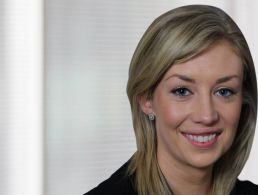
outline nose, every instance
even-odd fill
[[[197,98],[195,102],[195,105],[193,111],[193,119],[195,123],[199,123],[207,126],[212,125],[218,121],[219,119],[219,114],[216,109],[216,106],[211,97],[207,95],[207,96]]]

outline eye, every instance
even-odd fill
[[[223,89],[219,89],[216,93],[218,96],[226,97],[230,97],[236,93],[233,91],[233,90],[225,88],[221,88]]]
[[[179,87],[177,88],[172,90],[172,92],[174,95],[182,97],[190,95],[191,91],[190,93],[190,90],[184,87]]]

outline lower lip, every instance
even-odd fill
[[[187,140],[188,141],[194,146],[201,149],[208,149],[214,146],[217,141],[219,135],[216,135],[215,138],[209,141],[205,142],[197,142],[193,140],[190,140],[187,136],[183,134],[183,135]]]

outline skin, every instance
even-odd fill
[[[238,125],[241,111],[242,101],[243,66],[240,59],[236,54],[230,44],[225,40],[217,43],[204,52],[192,59],[180,64],[173,65],[167,72],[155,90],[153,95],[153,99],[149,100],[142,97],[140,103],[142,109],[147,115],[153,113],[155,116],[155,122],[157,133],[157,156],[159,165],[170,186],[177,195],[185,194],[198,195],[211,193],[211,180],[213,165],[230,147],[234,139]],[[206,146],[193,144],[186,138],[185,134],[204,135],[211,134],[217,132],[215,141]]]

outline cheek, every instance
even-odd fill
[[[232,130],[235,131],[236,131],[236,130],[238,126],[239,121],[241,112],[241,105],[240,103],[238,104],[232,105],[231,108],[225,109],[224,114],[224,118],[228,125],[231,126]]]
[[[155,98],[153,103],[154,112],[156,115],[156,121],[157,129],[162,129],[166,128],[166,127],[174,130],[187,118],[188,114],[191,109],[189,105],[181,102],[176,102],[176,101],[172,99],[171,95],[168,93],[162,93],[159,89],[156,91]]]
[[[237,130],[240,117],[241,109],[241,105],[237,104],[236,104],[234,105],[233,105],[224,110],[223,115],[221,112],[221,115],[225,130],[225,134],[222,140],[223,140],[224,144],[224,152],[225,152],[229,149],[233,142],[235,138]]]
[[[176,104],[164,104],[164,105],[160,107],[156,114],[157,114],[157,123],[164,128],[164,126],[167,126],[173,129],[177,129],[178,126],[184,121],[187,116],[186,108],[185,106],[183,107]],[[157,127],[158,129],[158,126]]]
[[[225,129],[225,134],[222,140],[222,141],[224,144],[224,150],[223,148],[224,154],[230,148],[235,139],[237,131],[239,120],[239,115],[234,113],[229,113],[229,115],[227,115]]]

